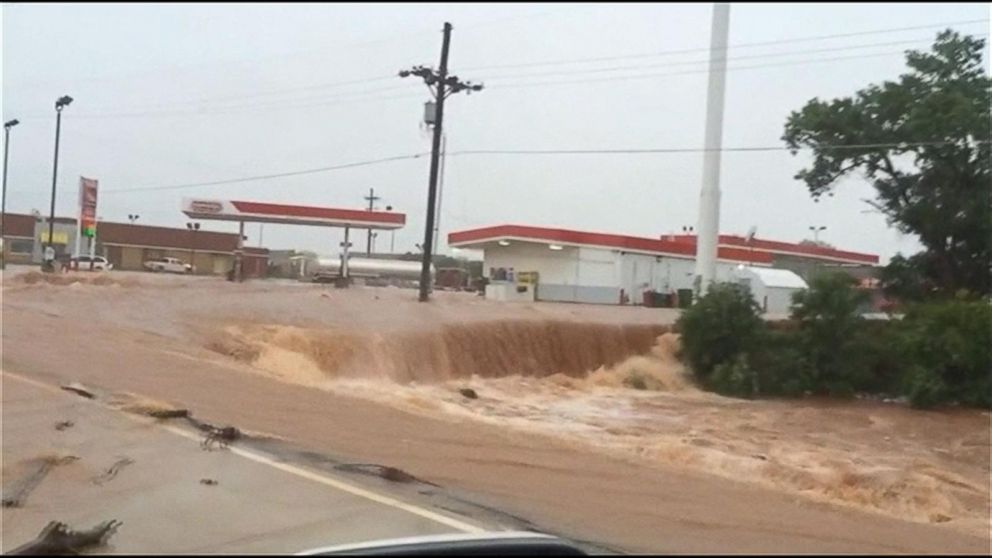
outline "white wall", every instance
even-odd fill
[[[766,313],[771,314],[788,314],[790,311],[792,294],[801,289],[785,288],[766,288],[765,295],[767,298],[767,304]],[[758,300],[759,304],[762,304],[763,300]]]
[[[763,310],[767,314],[786,314],[790,312],[792,294],[803,289],[779,287],[769,287],[756,275],[750,272],[748,267],[738,271],[735,267],[732,273],[732,282],[747,285],[750,289],[754,300]]]
[[[490,277],[490,268],[513,268],[515,273],[534,271],[539,272],[539,282],[566,285],[574,285],[577,281],[577,262],[579,249],[567,247],[560,251],[551,250],[545,245],[540,245],[520,243],[514,243],[505,247],[498,246],[486,249],[484,253],[484,263],[483,276]]]
[[[537,271],[539,276],[538,298],[544,300],[563,300],[604,303],[619,302],[619,290],[623,289],[632,304],[640,304],[645,290],[664,292],[693,288],[694,258],[686,258],[629,253],[621,254],[619,250],[564,246],[564,250],[550,250],[546,244],[511,242],[509,246],[494,246],[484,251],[484,276],[489,277],[491,268],[513,268],[514,272]],[[716,281],[738,281],[737,263],[717,261]],[[760,304],[765,294],[763,290],[755,295]],[[752,285],[753,291],[764,286]]]
[[[660,257],[630,253],[622,255],[620,286],[631,294],[631,301],[640,300],[642,292],[649,289],[661,292],[667,292],[692,288],[695,270],[694,259],[664,256]],[[717,281],[731,281],[736,279],[733,274],[736,264],[717,262]]]
[[[585,286],[606,287],[619,287],[620,275],[618,267],[621,263],[618,251],[588,248],[580,248],[578,266],[578,284]]]
[[[506,302],[533,302],[535,299],[535,291],[533,285],[518,285],[511,283],[498,283],[486,285],[485,293],[486,299]]]

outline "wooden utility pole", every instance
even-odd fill
[[[436,101],[436,111],[432,144],[427,211],[423,249],[419,297],[419,301],[426,302],[429,297],[431,278],[432,249],[434,242],[434,228],[437,194],[439,159],[443,129],[444,106],[446,97],[463,90],[470,92],[482,90],[482,85],[459,81],[457,76],[448,76],[448,57],[452,27],[451,23],[445,22],[443,30],[443,41],[439,69],[435,71],[422,66],[417,66],[410,70],[399,71],[399,76],[403,78],[414,75],[422,78],[432,93]]]
[[[363,198],[369,202],[368,208],[369,212],[374,211],[375,207],[374,206],[375,201],[382,199],[374,194],[374,188],[370,188],[369,195]],[[370,227],[367,231],[367,257],[371,257],[372,249],[372,230]]]

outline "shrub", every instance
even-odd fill
[[[933,407],[948,400],[948,390],[946,385],[940,377],[934,370],[921,366],[910,366],[905,378],[905,392],[912,406],[918,408]]]
[[[856,281],[845,273],[831,273],[814,276],[809,288],[793,295],[792,317],[799,322],[798,341],[809,364],[808,371],[812,373],[808,386],[815,392],[836,395],[847,395],[864,387],[870,380],[869,356],[868,349],[863,340],[864,322],[859,311],[868,298],[866,293],[855,288]]]
[[[752,365],[758,372],[762,394],[773,395],[797,396],[812,388],[813,374],[808,360],[802,349],[797,332],[789,329],[771,329],[765,333],[750,361]]]
[[[709,379],[710,388],[723,395],[748,398],[758,395],[761,391],[761,387],[758,373],[750,366],[747,353],[738,353],[733,359],[721,363],[715,367]]]
[[[992,308],[987,301],[968,301],[956,300],[918,305],[911,307],[898,327],[899,333],[897,345],[907,364],[903,385],[904,392],[916,406],[930,406],[946,402],[958,402],[969,405],[992,407]]]
[[[731,361],[740,354],[755,351],[766,326],[760,315],[760,310],[746,287],[734,284],[713,284],[705,294],[691,307],[685,310],[675,325],[681,336],[681,356],[688,364],[699,381],[705,386],[709,386],[710,375],[720,365]]]

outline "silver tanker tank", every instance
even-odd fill
[[[421,267],[421,262],[415,261],[350,257],[348,269],[349,275],[353,278],[393,279],[408,280],[416,281],[420,279]],[[341,275],[341,257],[319,257],[315,259],[310,259],[302,269],[304,277],[314,281],[334,279]],[[431,278],[435,277],[435,268],[431,264]]]

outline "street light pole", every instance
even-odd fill
[[[65,95],[56,100],[55,107],[57,115],[53,169],[49,222],[46,252],[50,249],[54,252],[53,242],[56,195],[57,175],[59,151],[61,113],[64,107],[69,105],[73,101],[72,97]],[[46,269],[52,263],[42,259],[47,263],[43,263]]]
[[[188,222],[186,225],[188,230],[191,232],[191,275],[196,273],[195,259],[196,233],[200,228],[200,223],[197,222],[195,223]]]
[[[0,270],[5,269],[6,254],[5,239],[5,226],[7,175],[10,129],[20,123],[17,119],[13,119],[4,124],[4,154],[3,165],[2,188],[2,201],[0,201],[0,249],[5,250],[0,259]]]

